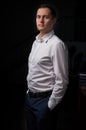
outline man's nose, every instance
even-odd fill
[[[44,18],[42,16],[40,19],[40,22],[43,22],[44,20]]]

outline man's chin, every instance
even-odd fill
[[[42,31],[41,32],[45,30],[43,29],[38,29],[38,31]]]
[[[39,31],[44,30],[44,27],[39,27],[37,28]]]

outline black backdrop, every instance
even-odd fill
[[[41,3],[45,3],[47,2],[52,3],[55,5],[59,12],[59,19],[57,25],[55,29],[56,34],[66,43],[67,43],[68,47],[72,46],[72,44],[77,48],[79,41],[79,45],[80,47],[78,49],[79,52],[81,48],[85,48],[81,50],[84,51],[84,55],[83,60],[85,60],[86,61],[85,57],[86,55],[85,51],[86,45],[86,36],[85,38],[86,30],[86,22],[85,9],[85,5],[82,1],[80,2],[73,0],[46,0],[42,0],[38,1],[34,0],[35,1],[29,1],[27,2],[23,1],[17,2],[13,1],[9,2],[6,4],[4,3],[3,9],[3,13],[4,33],[4,46],[6,46],[6,50],[7,50],[5,55],[6,63],[5,61],[6,66],[5,66],[7,74],[6,76],[8,81],[7,80],[8,85],[6,86],[7,90],[7,100],[5,101],[7,105],[5,109],[7,115],[5,115],[5,124],[7,123],[8,128],[12,130],[17,130],[21,129],[21,112],[24,100],[25,93],[27,88],[26,77],[28,69],[27,68],[27,62],[30,51],[32,44],[33,39],[34,41],[35,36],[37,33],[35,26],[35,8]],[[84,70],[82,68],[81,71],[86,72],[85,67]]]

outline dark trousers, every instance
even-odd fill
[[[42,97],[32,97],[31,95],[27,94],[26,96],[24,108],[25,115],[27,127],[27,130],[55,130],[56,126],[56,123],[57,119],[56,118],[57,116],[56,112],[57,114],[56,110],[49,111],[51,110],[48,108],[48,102],[50,95]]]

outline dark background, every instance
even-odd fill
[[[24,101],[25,93],[27,89],[26,77],[27,75],[27,62],[30,51],[32,44],[33,39],[34,40],[35,36],[37,33],[35,25],[35,10],[37,6],[41,3],[45,3],[48,2],[55,5],[59,13],[59,18],[57,24],[55,28],[55,33],[67,44],[69,51],[70,60],[70,64],[74,64],[70,66],[70,69],[76,77],[78,73],[86,73],[86,67],[85,69],[86,61],[86,15],[85,11],[86,9],[84,1],[70,0],[34,0],[32,1],[9,1],[8,3],[4,3],[3,6],[3,13],[4,33],[4,42],[3,44],[6,51],[5,58],[5,64],[3,61],[3,66],[5,65],[4,70],[5,68],[6,72],[7,83],[6,87],[7,91],[7,94],[5,102],[7,104],[5,107],[5,113],[6,111],[5,118],[5,123],[9,129],[14,130],[21,130],[21,122],[22,116],[21,118],[22,109]],[[71,106],[76,109],[77,109],[78,112],[77,103],[78,101],[76,100],[78,95],[77,94],[77,88],[76,90],[75,97],[71,98]],[[72,102],[76,101],[76,105],[72,103]],[[76,82],[76,86],[80,86]],[[74,87],[75,84],[70,85]],[[68,121],[70,117],[68,118],[67,116],[67,121]],[[75,119],[74,118],[73,116],[71,120]],[[62,128],[61,130],[65,130],[65,127],[64,129]],[[64,128],[64,123],[62,124]],[[82,119],[79,121],[82,122],[81,120],[84,120]],[[78,63],[78,67],[76,66]],[[81,124],[80,126],[82,126],[82,123]],[[68,122],[65,123],[68,124]]]

